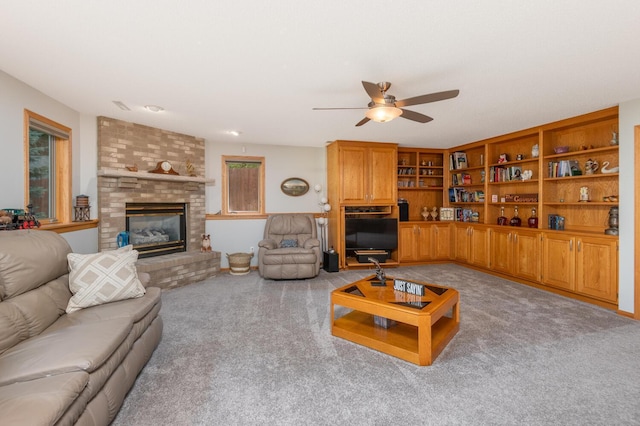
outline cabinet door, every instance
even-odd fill
[[[489,267],[490,256],[489,243],[490,229],[485,227],[477,226],[472,226],[470,234],[469,263],[485,268]]]
[[[340,149],[339,161],[341,173],[339,184],[340,190],[340,202],[347,203],[366,203],[367,193],[368,195],[367,158],[368,152],[366,148],[361,146],[341,146]]]
[[[545,234],[543,237],[543,283],[552,286],[568,290],[575,290],[575,246],[575,238],[567,235],[557,234]]]
[[[470,230],[469,226],[457,225],[454,228],[454,256],[455,260],[460,261],[467,262],[469,257],[469,236]]]
[[[416,254],[417,260],[421,261],[430,260],[431,258],[432,245],[431,230],[431,225],[427,224],[420,224],[416,226],[417,230],[416,241]]]
[[[399,253],[399,262],[408,262],[415,261],[417,257],[416,250],[416,240],[417,226],[413,224],[404,224],[400,223],[399,228],[399,239],[398,243]]]
[[[448,225],[434,225],[432,228],[432,246],[433,250],[430,257],[435,260],[447,260],[451,258],[451,227]]]
[[[384,147],[371,147],[369,150],[369,175],[368,202],[378,204],[395,204],[397,200],[396,167],[397,167],[397,152],[396,148]]]
[[[512,269],[515,276],[528,279],[535,281],[540,281],[540,233],[535,231],[530,232],[524,231],[519,231],[514,234],[512,243],[513,247],[512,254]]]
[[[491,232],[490,245],[490,254],[491,258],[490,265],[491,269],[500,272],[509,274],[512,273],[512,244],[513,232],[509,229],[495,229]]]
[[[576,290],[581,293],[611,302],[617,302],[618,283],[617,274],[618,266],[617,257],[617,243],[615,240],[592,237],[579,237],[577,241],[576,270]]]

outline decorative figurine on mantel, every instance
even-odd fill
[[[424,206],[426,207],[423,207],[421,215],[423,219],[423,220],[428,221],[430,216],[430,212],[428,211],[428,207]]]
[[[195,167],[191,161],[190,159],[187,159],[185,163],[186,165],[186,169],[187,175],[191,177],[195,177],[196,175],[195,171]]]

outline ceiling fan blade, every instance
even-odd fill
[[[337,107],[335,108],[312,108],[312,110],[353,110],[358,109],[362,110],[365,109],[369,109],[366,107]]]
[[[361,126],[365,124],[371,120],[367,117],[366,117],[364,118],[355,125],[357,127]]]
[[[374,103],[384,103],[384,95],[380,88],[377,84],[369,82],[362,81],[363,86],[365,90]]]
[[[458,96],[460,90],[449,90],[451,91],[446,91],[429,94],[415,97],[409,98],[395,102],[395,105],[400,108],[405,106],[409,106],[427,103],[439,101],[449,99]]]
[[[400,117],[408,119],[414,121],[422,123],[426,123],[433,120],[433,118],[417,112],[408,110],[402,109],[403,113]]]

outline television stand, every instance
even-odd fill
[[[348,269],[360,269],[371,268],[375,266],[372,262],[359,262],[357,257],[350,256],[346,256],[345,261],[345,267]],[[386,268],[389,267],[396,267],[400,265],[398,261],[391,258],[389,258],[384,262],[380,262],[381,266]]]

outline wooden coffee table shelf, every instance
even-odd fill
[[[427,288],[425,296],[417,296],[393,290],[393,278],[387,278],[387,286],[378,288],[370,283],[376,276],[372,276],[332,291],[331,299],[332,334],[336,336],[422,366],[430,365],[459,330],[459,294],[455,289],[423,283]],[[353,310],[340,318],[335,318],[335,308],[336,304]],[[374,323],[374,316],[396,321],[387,328]],[[405,302],[426,304],[422,308],[400,304]]]

